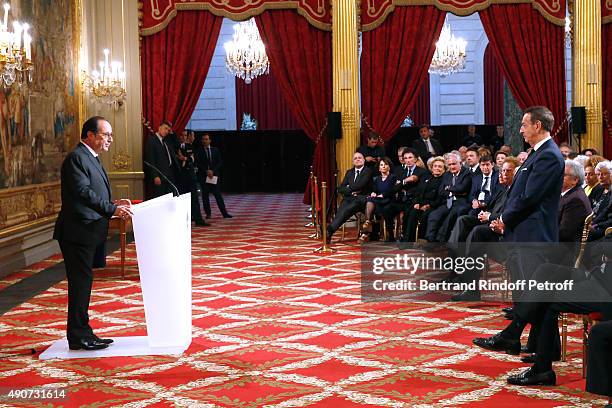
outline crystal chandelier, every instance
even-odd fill
[[[265,47],[260,37],[254,18],[248,20],[234,25],[234,29],[233,40],[225,43],[224,46],[226,53],[226,65],[229,72],[237,77],[241,78],[249,85],[252,79],[260,75],[269,73],[269,61],[265,51]]]
[[[0,28],[0,75],[5,86],[9,87],[16,81],[20,85],[26,82],[31,82],[33,68],[31,56],[31,48],[32,38],[28,32],[29,28],[29,24],[21,24],[17,21],[13,21],[13,32],[8,31],[8,13],[10,9],[10,4],[4,4],[4,18]]]
[[[449,75],[465,69],[466,53],[466,41],[461,38],[456,38],[451,32],[449,24],[445,23],[440,36],[436,44],[436,48],[428,72],[431,74],[436,74],[441,77],[445,77]]]
[[[90,95],[93,95],[97,101],[111,105],[116,110],[122,105],[126,95],[126,77],[120,62],[116,61],[109,62],[109,55],[110,53],[108,49],[103,50],[105,58],[104,62],[99,62],[100,71],[94,70],[90,74],[84,71],[83,74],[83,85]]]

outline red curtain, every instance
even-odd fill
[[[404,6],[396,8],[380,27],[363,33],[363,48],[361,60],[361,90],[362,112],[370,126],[386,141],[392,137],[414,105],[428,69],[444,20],[445,13],[432,6]]]
[[[603,110],[606,112],[607,120],[604,119],[604,130],[603,134],[604,144],[604,156],[610,160],[612,157],[612,66],[611,62],[612,56],[612,23],[602,25],[602,58],[603,62],[602,67],[603,71]]]
[[[165,119],[170,120],[176,132],[183,130],[192,115],[202,90],[209,68],[223,19],[208,12],[196,11],[180,11],[165,29],[153,35],[142,37],[141,60],[142,82],[143,116],[151,125],[156,130],[160,122]]]
[[[430,83],[429,74],[428,72],[424,79],[417,98],[411,110],[411,117],[413,121],[414,125],[418,126],[422,124],[431,124],[430,99]]]
[[[501,71],[521,109],[536,105],[543,105],[550,108],[555,118],[555,128],[564,121],[566,109],[564,43],[564,27],[555,25],[549,22],[530,4],[506,4],[502,5],[492,5],[480,12],[480,17],[496,59],[501,67]],[[557,142],[568,139],[566,129],[558,135]]]
[[[257,130],[280,130],[299,129],[301,128],[292,114],[291,110],[287,104],[272,70],[269,74],[260,76],[254,79],[249,85],[242,79],[236,77],[236,103],[237,129],[240,129],[243,118],[243,113],[250,113],[252,118],[256,120],[258,125]]]
[[[274,10],[264,12],[255,19],[270,62],[270,70],[273,71],[286,101],[299,125],[316,144],[313,160],[313,171],[321,181],[325,181],[333,189],[332,176],[333,160],[330,156],[330,144],[327,134],[320,135],[326,123],[326,115],[332,108],[332,60],[331,33],[317,29],[310,24],[294,10]],[[307,188],[304,201],[310,201],[309,188]]]
[[[503,74],[493,52],[492,47],[488,45],[485,50],[483,63],[484,77],[484,98],[485,124],[493,124],[498,125],[504,123],[504,83]]]

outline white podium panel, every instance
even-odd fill
[[[191,195],[188,193],[175,198],[170,194],[146,201],[134,207],[134,214],[132,220],[144,304],[147,329],[147,337],[134,337],[114,338],[115,342],[106,349],[98,351],[69,351],[66,339],[58,340],[48,349],[40,355],[40,359],[59,358],[82,358],[158,354],[179,354],[188,348],[192,339],[192,322],[191,307],[192,303],[191,270]]]

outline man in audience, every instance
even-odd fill
[[[584,225],[584,221],[591,212],[591,204],[581,186],[584,180],[584,169],[577,162],[570,160],[566,160],[560,202],[558,220],[559,218],[559,242],[579,242],[581,239]]]
[[[443,154],[443,150],[441,145],[439,141],[430,137],[430,129],[429,125],[424,124],[419,127],[419,136],[421,137],[413,142],[413,148],[416,150],[417,154],[423,161],[425,164],[432,157],[439,156]]]
[[[564,158],[564,159],[568,159],[570,155],[570,154],[574,153],[568,143],[564,142],[563,142],[559,144],[559,149]]]
[[[447,155],[447,164],[448,172],[444,174],[440,187],[440,194],[446,198],[447,203],[431,211],[428,218],[427,226],[427,230],[425,238],[430,242],[446,242],[451,228],[454,224],[458,216],[462,215],[468,211],[470,204],[468,200],[468,195],[471,189],[472,176],[469,169],[461,166],[460,158],[457,154],[451,153]]]
[[[465,146],[460,146],[457,150],[457,151],[460,155],[462,165],[464,165],[466,164],[467,152],[468,148]]]
[[[472,175],[480,174],[479,161],[480,156],[476,147],[469,147],[466,152],[466,161],[465,165],[470,171]]]
[[[211,146],[211,139],[209,134],[202,135],[202,148],[197,159],[198,174],[202,188],[202,194],[204,210],[206,214],[206,218],[211,218],[211,208],[209,198],[209,192],[214,195],[217,205],[224,218],[231,218],[233,217],[226,209],[224,201],[220,191],[219,183],[220,181],[220,172],[223,164],[221,154],[218,148]]]
[[[393,167],[393,173],[396,177],[397,181],[403,178],[406,167],[404,163],[404,158],[403,154],[404,152],[407,148],[406,146],[402,146],[397,149],[397,154],[399,165]]]
[[[347,171],[337,190],[343,198],[334,218],[327,227],[327,239],[331,242],[332,235],[352,216],[358,212],[363,212],[365,208],[367,196],[370,194],[373,174],[373,170],[365,165],[365,156],[360,152],[355,152],[353,156],[353,168]]]
[[[558,148],[550,136],[554,123],[554,116],[548,108],[540,106],[527,108],[522,120],[521,132],[525,140],[533,149],[531,154],[521,166],[509,190],[504,209],[499,219],[491,223],[491,228],[497,232],[503,232],[505,241],[510,243],[507,264],[513,280],[528,280],[536,269],[547,261],[546,255],[541,247],[527,245],[523,243],[546,242],[558,242],[559,234],[558,214],[564,170],[564,161]],[[488,338],[477,338],[473,340],[474,344],[489,350],[504,350],[511,354],[518,354],[520,350],[520,336],[528,321],[526,314],[522,309],[529,310],[529,305],[515,302],[514,319],[510,325],[500,333]]]
[[[145,164],[144,168],[147,181],[151,190],[153,197],[157,197],[174,191],[170,183],[176,185],[176,179],[178,171],[178,165],[175,153],[176,149],[167,143],[166,139],[171,132],[172,124],[165,119],[160,125],[155,135],[147,139],[144,151],[144,160],[154,166],[156,169]]]
[[[467,135],[463,138],[462,143],[462,145],[470,147],[470,146],[475,145],[474,144],[479,146],[482,145],[482,138],[480,135],[476,134],[476,126],[474,125],[469,125],[467,128]]]
[[[519,162],[521,165],[524,163],[528,156],[528,153],[524,151],[521,151],[517,156],[517,158]]]
[[[372,170],[376,170],[381,158],[385,157],[385,152],[383,147],[379,145],[380,140],[379,135],[372,131],[370,131],[367,136],[367,144],[359,147],[357,151],[361,153],[365,159],[365,165],[372,169]]]

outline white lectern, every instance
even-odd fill
[[[144,304],[147,329],[147,336],[113,337],[114,341],[108,348],[96,351],[70,350],[66,339],[58,340],[40,355],[40,359],[61,358],[85,358],[119,356],[181,354],[188,348],[192,339],[192,321],[191,310],[192,302],[191,279],[191,197],[189,193],[175,198],[170,194],[146,201],[133,207],[135,212],[132,221]]]

